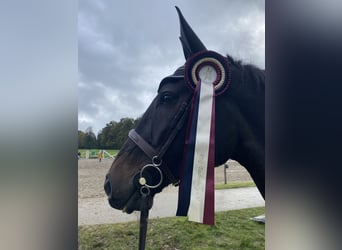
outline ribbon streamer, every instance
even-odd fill
[[[205,77],[203,81],[202,79],[197,83],[195,97],[193,104],[193,112],[191,116],[191,129],[188,135],[187,151],[185,156],[183,177],[180,187],[177,215],[184,215],[188,214],[189,220],[210,225],[214,225],[214,171],[215,121],[215,90],[211,80],[207,81]]]
[[[207,224],[214,224],[213,216],[214,212],[214,205],[209,203],[214,199],[214,184],[212,180],[210,180],[210,173],[214,168],[214,161],[208,157],[210,156],[214,156],[214,138],[209,137],[212,133],[213,116],[214,90],[212,83],[208,84],[204,84],[200,81],[200,89],[201,87],[200,95],[198,115],[194,162],[193,167],[192,184],[190,204],[188,213],[189,217],[189,220]]]
[[[184,216],[188,215],[188,220],[210,225],[214,225],[214,181],[215,147],[215,98],[226,91],[230,83],[231,73],[227,59],[215,52],[211,51],[202,51],[195,54],[187,60],[184,70],[184,75],[185,81],[190,89],[194,91],[194,96],[190,113],[188,125],[180,179],[177,216]]]
[[[178,206],[176,214],[178,216],[187,216],[188,211],[190,203],[191,186],[192,182],[193,163],[195,150],[196,136],[197,123],[199,102],[200,84],[196,86],[196,87],[190,113],[185,144],[185,149],[183,157],[182,166],[181,181],[179,187]]]

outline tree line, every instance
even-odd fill
[[[99,132],[97,136],[96,136],[91,127],[88,128],[84,131],[78,130],[78,147],[81,149],[90,149],[94,148],[109,149],[120,149],[123,144],[127,138],[128,133],[131,129],[135,128],[140,119],[140,118],[135,119],[131,118],[122,118],[119,122],[113,121],[107,123],[105,127]]]

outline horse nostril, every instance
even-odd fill
[[[110,176],[106,175],[104,186],[105,193],[106,193],[108,197],[111,197],[111,186],[110,182],[109,177]]]

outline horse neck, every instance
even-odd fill
[[[265,78],[264,71],[254,68],[245,69],[245,74],[243,74],[242,81],[239,92],[235,96],[235,102],[238,109],[239,117],[238,116],[239,137],[237,141],[237,146],[233,156],[236,160],[248,170],[262,195],[265,197],[265,191],[264,187],[265,179]]]
[[[252,65],[244,65],[239,69],[234,72],[237,76],[234,83],[232,81],[232,93],[230,97],[236,105],[239,113],[241,117],[240,120],[241,125],[247,127],[250,132],[253,139],[258,142],[262,148],[265,148],[265,74],[264,70],[260,70]],[[250,136],[246,133],[244,140],[248,140]]]

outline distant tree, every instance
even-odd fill
[[[106,136],[107,132],[106,134],[107,129],[105,128],[104,128],[100,130],[97,136],[97,143],[99,148],[106,149],[105,144]]]
[[[118,124],[117,138],[118,146],[121,147],[124,143],[128,137],[128,134],[130,130],[134,128],[135,122],[134,124],[134,119],[130,118],[122,118]]]
[[[88,127],[85,132],[83,136],[82,135],[81,144],[83,146],[79,148],[82,148],[88,149],[97,148],[97,140],[95,135],[92,130],[92,127]]]
[[[140,118],[136,119],[130,118],[122,118],[119,122],[113,121],[107,123],[105,127],[98,133],[97,140],[98,144],[100,148],[109,149],[109,148],[113,149],[117,149],[121,148],[121,147],[126,140],[128,136],[128,132],[132,129],[135,128],[140,119]]]
[[[115,139],[115,129],[118,123],[116,121],[112,121],[108,123],[107,123],[105,128],[104,128],[98,133],[98,137],[97,138],[99,147],[104,149],[113,148],[117,148],[115,144],[116,144]]]
[[[142,117],[142,116],[139,117],[134,120],[134,128],[137,126],[140,121]]]
[[[119,122],[113,121],[107,123],[105,127],[101,129],[96,137],[92,130],[92,127],[88,127],[85,132],[78,130],[78,144],[79,148],[84,149],[98,148],[105,149],[120,149],[128,137],[128,133],[131,129],[135,128],[141,119],[141,116],[135,119],[131,118],[122,118]]]
[[[78,131],[78,147],[80,148],[84,148],[85,142],[84,144],[85,140],[85,133],[83,131],[79,130]]]

